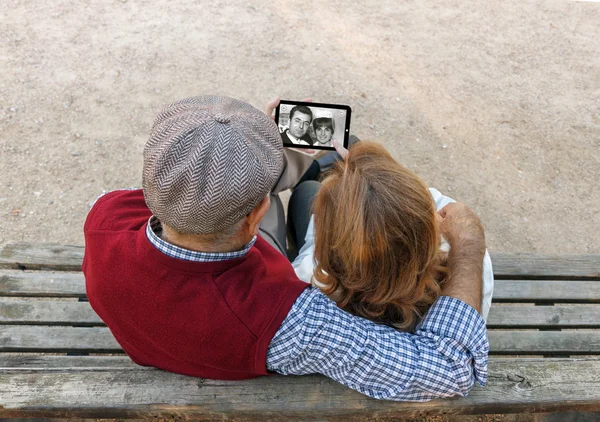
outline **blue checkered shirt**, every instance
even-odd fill
[[[476,382],[484,386],[487,376],[487,360],[489,348],[485,324],[481,316],[471,307],[458,299],[442,296],[433,305],[414,333],[407,333],[354,316],[342,310],[316,287],[308,287],[297,299],[269,345],[267,353],[267,370],[289,375],[323,374],[344,385],[373,398],[408,401],[426,401],[436,398],[467,394]],[[240,251],[225,253],[209,253],[190,251],[167,243],[159,238],[160,222],[151,217],[146,232],[149,241],[162,252],[171,257],[202,262],[211,262],[243,256],[254,244],[256,237]]]

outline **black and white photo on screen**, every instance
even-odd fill
[[[343,145],[345,136],[346,114],[345,110],[321,107],[315,107],[302,105],[280,104],[278,127],[285,145],[294,145],[324,147],[333,147],[333,141],[334,139]]]

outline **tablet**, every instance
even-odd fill
[[[350,129],[351,107],[345,105],[306,102],[285,100],[281,100],[275,111],[275,121],[279,128],[284,147],[301,148],[319,150],[335,150],[333,143],[334,139],[346,148],[348,147]]]

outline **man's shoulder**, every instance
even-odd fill
[[[286,128],[281,134],[282,139],[284,144],[289,144],[293,143],[289,137]]]
[[[142,189],[125,189],[112,191],[101,196],[92,207],[86,219],[84,227],[84,232],[105,230],[109,231],[130,229],[134,226],[138,227],[142,221],[142,225],[152,215],[145,202]]]
[[[312,138],[309,134],[305,134],[301,139],[303,141],[307,142],[308,144],[312,146],[314,142]]]

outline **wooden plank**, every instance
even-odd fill
[[[560,306],[510,305],[495,305],[491,307],[487,323],[488,328],[510,327],[573,328],[600,327],[600,305],[564,305]]]
[[[260,421],[300,419],[305,420],[362,420],[380,417],[413,417],[419,415],[572,411],[600,411],[600,360],[544,359],[490,359],[488,386],[474,388],[467,397],[438,400],[422,403],[398,402],[371,399],[321,376],[272,376],[240,381],[222,381],[199,379],[146,368],[125,370],[106,368],[91,369],[87,368],[36,370],[26,369],[4,370],[0,382],[0,417],[52,417],[107,418],[139,418],[218,419],[247,418]]]
[[[0,352],[47,352],[51,353],[66,352],[113,353],[123,353],[120,347],[106,327],[73,327],[51,326],[0,325]],[[520,355],[535,354],[584,354],[591,355],[600,354],[600,330],[545,331],[529,330],[492,330],[488,330],[491,354],[516,354]]]
[[[600,283],[596,281],[554,280],[496,280],[494,286],[493,301],[498,302],[512,302],[516,301],[535,302],[579,302],[600,303]]]
[[[587,279],[600,280],[600,255],[543,255],[528,253],[490,253],[493,265],[494,275],[496,279],[509,278],[548,279]]]
[[[600,280],[600,255],[542,255],[526,253],[511,254],[503,253],[491,253],[494,270],[496,278],[527,278],[531,279],[540,278],[572,279],[576,278]],[[80,271],[84,248],[80,246],[76,246],[52,244],[33,244],[25,242],[8,243],[0,252],[0,268],[25,269],[48,269],[74,271]]]
[[[86,326],[100,326],[105,325],[87,302],[65,301],[37,300],[16,300],[4,298],[0,298],[0,324],[20,324]]]
[[[34,271],[33,272],[16,270],[0,270],[0,296],[15,296],[28,297],[32,296],[45,297],[86,297],[85,284],[85,280],[82,273]]]
[[[18,242],[5,245],[0,252],[0,268],[43,270],[80,271],[83,258],[84,247],[78,246],[51,244],[33,244],[25,242]]]
[[[123,352],[107,327],[57,327],[0,325],[0,352],[72,352],[117,353]]]
[[[491,328],[507,327],[560,328],[573,328],[600,327],[600,305],[573,305],[551,306],[519,305],[494,305],[491,309],[487,325]],[[102,321],[87,302],[43,300],[20,300],[0,298],[0,324],[29,325],[104,326]]]
[[[488,335],[491,353],[504,354],[520,354],[524,355],[529,354],[595,354],[600,353],[600,330],[586,330],[558,331],[514,330],[507,331],[495,330],[488,330]]]
[[[505,302],[511,301],[534,302],[548,301],[553,302],[600,302],[600,283],[595,281],[557,280],[496,280],[493,300]],[[34,271],[0,270],[0,296],[37,296],[60,297],[85,297],[85,280],[82,273]]]
[[[0,372],[10,369],[44,370],[58,369],[62,370],[74,368],[101,370],[127,370],[152,369],[148,367],[142,367],[132,362],[129,357],[125,355],[113,356],[101,356],[97,355],[83,356],[63,356],[41,354],[23,353],[0,353]]]

